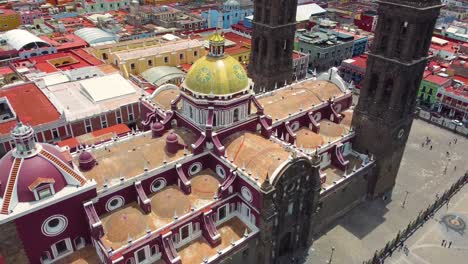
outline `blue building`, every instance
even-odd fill
[[[355,37],[354,41],[353,50],[353,55],[351,56],[355,57],[365,53],[367,45],[368,39],[368,37],[366,36],[361,36],[358,38]]]
[[[244,19],[244,17],[249,16],[253,14],[253,6],[241,6],[237,0],[227,0],[223,5],[222,10],[210,10],[202,12],[202,17],[206,22],[208,28],[221,27],[225,29],[230,29],[231,25],[236,24]]]

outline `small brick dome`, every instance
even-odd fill
[[[166,138],[166,147],[167,151],[171,153],[175,153],[179,150],[180,146],[178,142],[178,137],[175,133],[171,132]]]
[[[90,170],[94,167],[96,163],[95,159],[92,154],[86,151],[83,151],[79,156],[79,166],[81,170],[86,171]]]

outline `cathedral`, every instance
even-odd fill
[[[33,128],[19,121],[11,133],[15,147],[0,160],[0,256],[8,263],[69,263],[89,256],[96,263],[136,264],[145,263],[278,263],[281,258],[295,250],[310,246],[320,233],[336,219],[363,201],[391,193],[412,122],[417,90],[424,69],[432,32],[441,4],[435,0],[418,1],[392,0],[379,2],[379,20],[359,103],[355,109],[351,109],[352,94],[335,69],[307,80],[292,82],[290,68],[297,0],[256,0],[252,59],[248,74],[237,60],[224,53],[225,38],[217,33],[209,38],[209,54],[195,62],[181,86],[166,84],[140,100],[140,127],[127,134],[73,149],[35,142]]]

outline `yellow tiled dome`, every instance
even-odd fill
[[[220,57],[206,56],[199,59],[193,64],[188,73],[184,82],[184,87],[195,93],[210,95],[226,95],[240,92],[248,88],[249,83],[247,75],[242,65],[236,60],[230,56],[225,55]]]

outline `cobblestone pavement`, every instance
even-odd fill
[[[468,234],[467,230],[468,218],[468,186],[465,186],[462,190],[453,197],[450,202],[448,207],[443,207],[436,213],[434,218],[430,219],[427,223],[405,242],[406,246],[410,249],[407,255],[402,251],[395,252],[392,257],[387,259],[384,263],[393,264],[417,264],[440,263],[448,263],[460,264],[468,262]],[[444,246],[441,242],[446,241]]]
[[[359,263],[372,257],[375,251],[384,247],[388,240],[393,239],[398,230],[405,228],[410,221],[417,217],[419,211],[426,208],[438,193],[442,193],[468,169],[468,140],[449,131],[432,125],[420,120],[414,120],[411,132],[400,169],[396,185],[393,191],[392,200],[383,201],[380,199],[364,203],[355,208],[343,217],[337,220],[335,225],[320,237],[311,248],[304,252],[297,252],[303,263],[319,264],[328,263],[332,247],[335,247],[332,263],[341,263],[346,264]],[[455,259],[450,259],[453,254],[448,254],[444,262],[435,259],[420,263],[443,264],[458,264]],[[421,143],[427,136],[431,138],[432,150],[427,146],[421,148]],[[459,195],[466,195],[468,188],[464,187]],[[449,144],[454,138],[458,139],[457,144]],[[465,259],[468,259],[468,252],[463,252]],[[401,206],[407,195],[405,206]],[[465,236],[460,239],[466,242],[467,237]],[[447,157],[447,150],[450,154],[450,161]],[[399,263],[414,263],[410,262],[396,262]],[[447,166],[447,172],[443,173]]]

